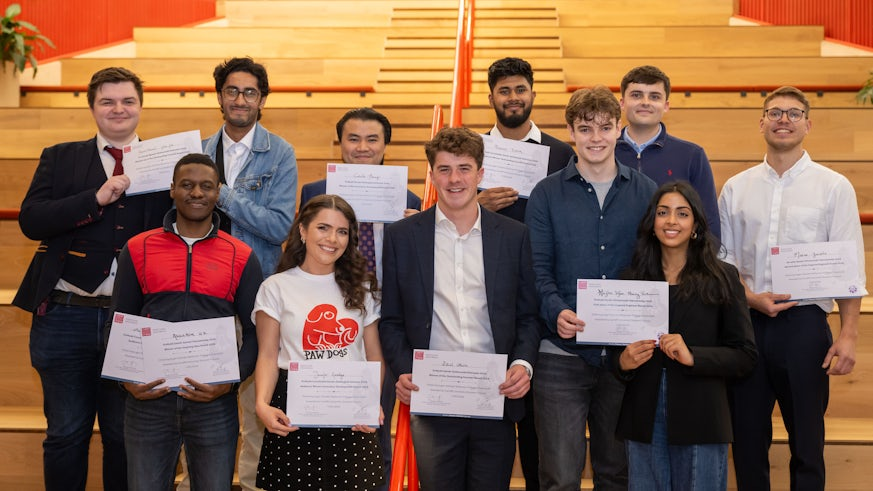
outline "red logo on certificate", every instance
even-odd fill
[[[123,153],[128,153],[132,151],[132,147],[129,145],[123,147]]]
[[[578,280],[577,283],[577,289],[583,290],[587,290],[587,280]]]
[[[289,371],[293,371],[294,372],[299,371],[299,363],[297,362],[293,362],[293,361],[289,363]]]
[[[122,313],[115,313],[114,320],[117,323],[123,323],[124,321],[124,314]]]
[[[425,359],[424,358],[424,352],[419,350],[416,350],[414,353],[414,359],[421,360]]]
[[[148,327],[144,327],[143,329],[142,327],[141,333],[143,337],[152,335],[151,334],[151,329]]]
[[[773,246],[775,247],[771,247],[771,255],[779,255],[780,251],[780,248],[777,246]]]
[[[336,171],[336,164],[328,164],[327,171],[328,173],[332,173]]]

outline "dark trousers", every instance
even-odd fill
[[[540,491],[539,476],[538,438],[537,438],[534,415],[533,391],[528,391],[524,398],[525,411],[525,415],[517,424],[517,433],[519,458],[525,482],[525,491]]]
[[[733,453],[738,489],[745,491],[770,490],[768,451],[772,440],[772,413],[777,400],[789,438],[790,458],[789,470],[792,490],[825,490],[824,443],[824,415],[828,404],[829,382],[826,372],[821,366],[832,341],[826,313],[815,305],[790,308],[773,319],[752,309],[751,313],[758,353],[758,361],[752,374],[734,384],[731,390],[732,413],[734,434]]]
[[[104,351],[104,326],[109,310],[105,308],[62,305],[49,302],[45,312],[34,315],[30,337],[31,362],[41,378],[47,427],[46,438],[43,442],[45,490],[85,490],[87,478],[89,446],[96,414],[99,419],[100,432],[103,445],[103,483],[106,490],[127,490],[127,470],[123,434],[123,423],[126,393],[114,381],[100,380]]]

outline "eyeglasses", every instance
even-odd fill
[[[782,119],[783,114],[787,114],[789,121],[793,122],[797,122],[803,119],[805,112],[806,111],[794,108],[785,110],[778,108],[772,108],[764,111],[764,113],[770,121],[778,121]]]
[[[248,88],[241,90],[239,88],[232,86],[227,86],[222,91],[223,96],[230,100],[236,100],[241,92],[246,102],[256,102],[260,94],[258,90],[253,88]]]

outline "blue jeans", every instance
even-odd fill
[[[579,491],[586,454],[585,431],[587,422],[590,435],[591,459],[594,475],[594,486],[598,491],[627,490],[627,464],[625,446],[615,438],[615,432],[625,387],[610,371],[605,363],[602,367],[593,367],[577,356],[565,356],[540,352],[533,384],[536,430],[539,441],[539,477],[541,489],[552,491]]]
[[[174,392],[158,399],[143,401],[128,397],[125,418],[125,436],[129,461],[129,486],[132,491],[172,491],[176,466],[182,442],[185,446],[191,489],[209,491],[231,490],[239,430],[237,395],[234,391],[207,403],[186,401]]]
[[[654,423],[652,440],[650,444],[630,440],[626,441],[629,469],[629,491],[708,491],[725,490],[727,486],[727,444],[669,445],[667,437],[666,396],[667,390],[666,377],[662,375]]]
[[[47,425],[46,437],[43,443],[44,455],[44,477],[46,490],[85,490],[87,479],[89,446],[96,414],[98,419],[103,447],[103,476],[104,490],[127,490],[127,465],[125,455],[123,433],[123,418],[126,393],[115,382],[101,379],[104,350],[104,329],[108,308],[69,306],[49,303],[44,314],[33,315],[30,337],[30,355],[32,364],[39,374],[43,391],[44,409]]]

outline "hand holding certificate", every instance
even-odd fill
[[[613,345],[627,345],[640,340],[658,340],[661,335],[669,332],[669,288],[667,282],[655,281],[591,280],[579,279],[577,283],[577,316],[585,322],[584,331],[576,333],[576,341],[580,344]]]
[[[366,425],[374,428],[380,426],[380,390],[381,368],[379,362],[332,361],[319,361],[291,362],[288,373],[287,401],[286,414],[290,420],[290,425],[298,427],[353,427],[357,425]]]
[[[124,147],[124,173],[130,178],[131,184],[125,193],[132,195],[168,190],[172,181],[172,175],[175,165],[181,157],[190,153],[202,153],[202,148],[199,129],[146,140]]]
[[[404,166],[329,163],[327,166],[326,193],[339,195],[352,206],[359,222],[393,222],[403,218],[407,200],[407,183],[408,169]]]
[[[791,294],[791,300],[834,298],[850,298],[863,296],[865,292],[863,285],[857,284],[858,274],[857,245],[850,241],[783,245],[770,248],[770,254],[773,292]]]
[[[500,394],[499,387],[506,379],[507,354],[497,354],[437,351],[430,350],[414,350],[412,380],[420,389],[412,392],[410,410],[414,414],[498,419],[503,418],[504,396]]]
[[[478,188],[485,189],[496,187],[509,187],[518,191],[519,197],[527,198],[535,185],[546,176],[550,151],[550,147],[534,143],[525,142],[502,138],[490,135],[482,135],[485,148],[483,167],[485,171]]]

